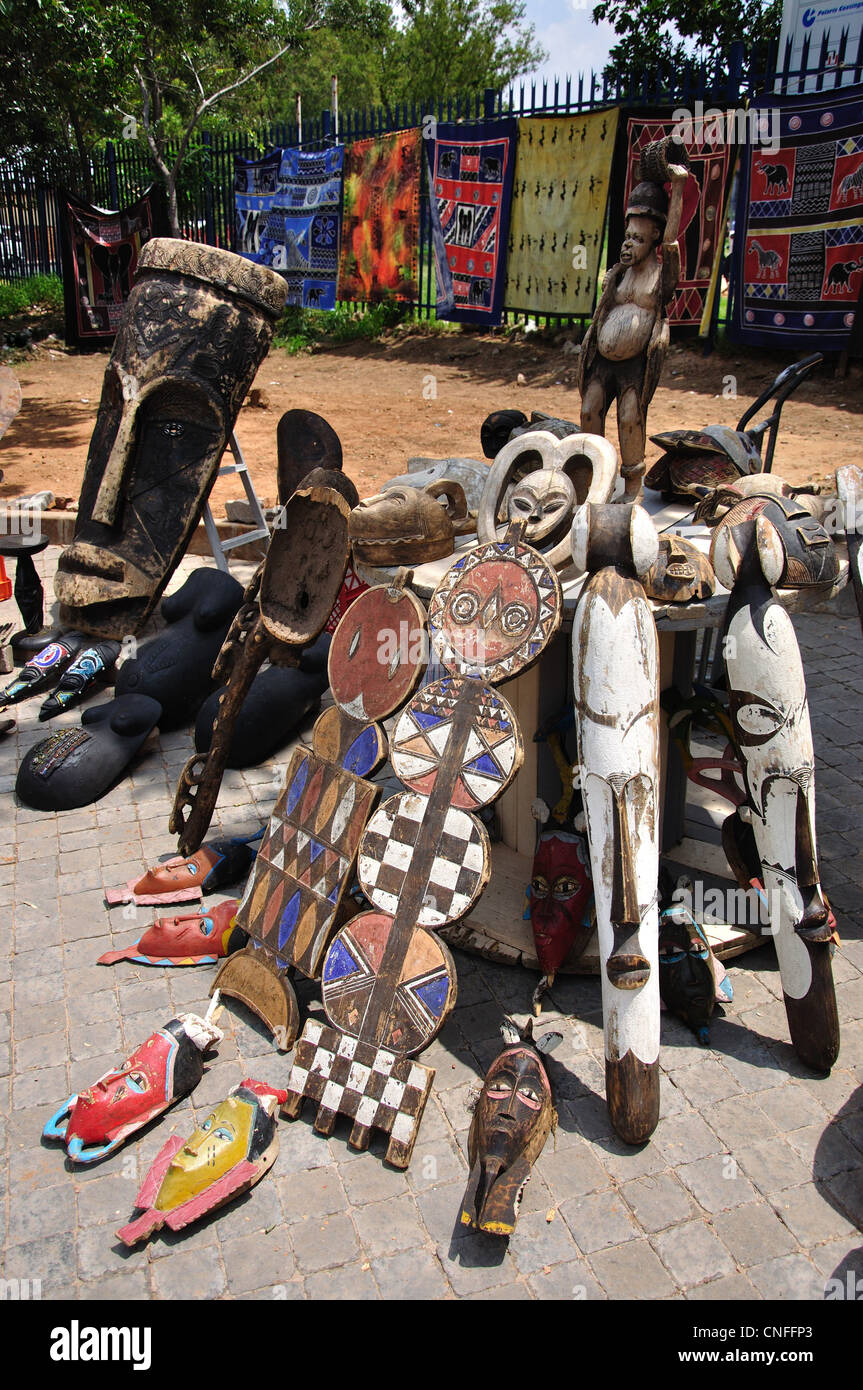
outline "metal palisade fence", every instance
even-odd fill
[[[516,83],[502,90],[340,114],[337,133],[330,112],[303,122],[301,140],[296,124],[274,124],[253,133],[199,131],[177,181],[181,224],[184,237],[231,250],[234,243],[234,157],[258,158],[274,148],[296,146],[313,149],[396,130],[428,126],[428,118],[447,122],[535,115],[573,115],[609,106],[690,108],[698,101],[723,108],[738,107],[761,92],[828,90],[863,80],[863,38],[850,46],[846,30],[835,41],[825,34],[818,47],[805,40],[800,65],[792,70],[790,40],[781,55],[775,41],[749,50],[740,42],[713,65],[691,63],[682,69],[660,69],[622,80],[606,75]],[[60,273],[60,188],[64,188],[104,208],[118,209],[134,201],[155,179],[144,142],[120,139],[92,152],[87,167],[60,154],[35,168],[23,153],[0,159],[0,279],[12,280],[39,273]],[[422,165],[419,289],[414,309],[421,318],[434,316],[435,291],[426,160]],[[507,306],[508,318],[549,321],[549,317]],[[165,154],[170,163],[173,152],[170,143]]]

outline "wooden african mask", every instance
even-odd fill
[[[709,1023],[715,1009],[716,977],[712,952],[704,932],[688,909],[681,904],[666,908],[659,916],[659,978],[661,999],[668,1010],[688,1024],[703,1046],[709,1044]]]
[[[129,1137],[197,1086],[204,1072],[203,1053],[221,1040],[224,1034],[212,1021],[218,1001],[214,1000],[205,1019],[193,1014],[180,1014],[152,1035],[117,1068],[110,1069],[87,1090],[69,1097],[46,1125],[43,1134],[46,1139],[59,1139],[65,1144],[69,1158],[76,1163],[92,1163],[114,1151]]]
[[[674,534],[659,536],[659,551],[656,560],[644,577],[643,584],[647,596],[655,601],[668,602],[684,602],[709,598],[715,591],[715,577],[708,557],[693,543]]]
[[[571,564],[569,530],[576,507],[585,502],[604,502],[610,500],[618,475],[618,458],[613,446],[602,437],[575,433],[559,438],[549,430],[532,429],[510,440],[498,453],[486,479],[477,522],[477,532],[480,542],[493,542],[498,536],[501,520],[524,523],[523,542],[542,553],[547,563],[560,570]]]
[[[282,277],[231,253],[173,239],[154,238],[141,250],[137,276],[109,361],[83,481],[73,542],[61,554],[55,584],[63,623],[108,638],[137,632],[149,615],[183,553],[202,510],[242,402],[268,347],[287,292]]]
[[[592,896],[592,887],[588,849],[584,835],[552,828],[541,835],[534,856],[530,889],[530,916],[539,966],[546,976],[553,977],[577,941],[583,950],[591,934],[592,924],[584,925],[585,914]]]
[[[639,580],[656,560],[659,540],[649,516],[639,505],[580,507],[572,529],[574,561],[590,573],[576,609],[573,627],[573,674],[582,794],[593,879],[601,969],[606,1063],[606,1088],[610,1117],[618,1134],[628,1143],[645,1143],[659,1118],[659,1018],[657,908],[659,786],[659,660],[657,632],[650,605]]]
[[[391,488],[359,503],[351,514],[349,532],[355,560],[372,565],[420,564],[453,553],[455,536],[474,530],[474,524],[470,518],[463,488],[457,483],[442,478],[421,489],[405,486]]]
[[[147,929],[137,943],[120,950],[107,952],[98,958],[98,963],[107,965],[126,959],[143,964],[163,966],[189,966],[215,963],[246,944],[246,934],[236,925],[237,900],[230,899],[218,904],[210,912],[190,913],[160,918]]]
[[[839,1052],[839,1026],[831,962],[833,927],[821,888],[816,855],[814,755],[803,665],[792,621],[771,587],[789,568],[778,526],[768,517],[773,502],[735,523],[733,510],[718,526],[710,553],[720,581],[731,587],[722,645],[735,739],[744,765],[747,799],[735,814],[752,827],[778,960],[791,1040],[800,1058],[818,1070],[830,1070]],[[824,574],[823,546],[816,534],[814,572]],[[795,559],[802,564],[805,553],[802,544]],[[812,534],[806,522],[803,535]]]
[[[542,1058],[562,1041],[561,1033],[547,1033],[534,1044],[531,1020],[522,1032],[509,1023],[501,1030],[508,1045],[489,1067],[475,1110],[468,1139],[469,1177],[460,1212],[460,1223],[488,1234],[509,1236],[513,1232],[523,1191],[556,1118],[550,1084]]]
[[[755,495],[743,499],[728,511],[717,528],[711,543],[711,559],[718,578],[729,589],[733,588],[743,557],[743,548],[754,537],[759,553],[759,567],[770,584],[783,588],[817,588],[831,586],[839,575],[839,563],[835,548],[825,528],[798,500],[784,497]],[[754,531],[746,523],[757,519],[758,523]]]
[[[155,1159],[134,1201],[141,1214],[115,1233],[128,1247],[146,1238],[164,1225],[175,1232],[255,1186],[274,1163],[280,1149],[276,1109],[286,1098],[286,1092],[248,1078],[232,1089],[226,1098],[211,1108],[200,1126],[186,1139],[172,1135]]]

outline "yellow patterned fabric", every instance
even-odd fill
[[[594,113],[555,118],[533,117],[520,119],[516,157],[505,296],[506,307],[547,314],[589,315],[593,310],[618,112],[614,109]]]

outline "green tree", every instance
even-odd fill
[[[384,104],[479,92],[486,88],[498,88],[539,65],[548,56],[536,41],[533,26],[525,22],[524,0],[401,0],[405,20],[391,28],[384,47],[381,79]]]
[[[782,0],[681,0],[602,0],[592,11],[593,22],[606,21],[612,25],[618,40],[610,51],[606,73],[613,78],[639,77],[645,71],[652,75],[659,71],[685,67],[690,62],[712,63],[721,59],[735,41],[742,41],[748,46],[778,37],[781,23]]]

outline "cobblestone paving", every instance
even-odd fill
[[[140,908],[136,920],[103,905],[102,890],[173,849],[166,818],[179,770],[192,747],[187,732],[152,737],[131,778],[93,807],[51,816],[15,804],[14,773],[26,747],[57,725],[78,723],[79,710],[45,726],[36,723],[37,700],[20,707],[18,733],[0,744],[0,820],[6,834],[0,864],[0,1063],[5,1278],[40,1279],[43,1298],[504,1299],[823,1299],[827,1280],[863,1276],[863,864],[859,832],[863,791],[863,644],[856,619],[797,619],[808,679],[818,761],[817,784],[821,867],[844,942],[833,963],[842,1025],[842,1054],[830,1078],[813,1076],[790,1049],[773,947],[766,946],[730,964],[736,999],[713,1024],[711,1048],[701,1049],[684,1026],[662,1016],[662,1119],[650,1144],[633,1151],[612,1136],[605,1105],[599,980],[560,976],[544,1016],[566,1034],[550,1065],[560,1121],[528,1184],[516,1232],[508,1242],[463,1232],[455,1223],[465,1180],[469,1102],[499,1044],[501,1015],[528,1011],[534,976],[457,953],[458,1007],[423,1058],[438,1071],[409,1172],[384,1167],[381,1146],[357,1156],[341,1129],[329,1140],[314,1133],[309,1116],[281,1126],[281,1152],[273,1172],[246,1197],[179,1236],[164,1234],[132,1252],[117,1244],[114,1229],[131,1216],[137,1184],[170,1132],[188,1133],[208,1107],[246,1074],[283,1086],[291,1065],[256,1019],[233,1000],[221,1018],[226,1037],[199,1088],[136,1140],[96,1167],[71,1170],[59,1148],[41,1146],[41,1126],[65,1097],[90,1082],[179,1010],[205,1011],[212,968],[152,970],[126,961],[110,969],[93,963],[101,951],[135,941],[152,915]],[[226,774],[216,819],[223,831],[250,832],[270,813],[284,761],[282,754],[270,766]],[[307,984],[300,1002],[319,1011],[318,991]],[[57,553],[53,548],[39,558],[50,576]]]

